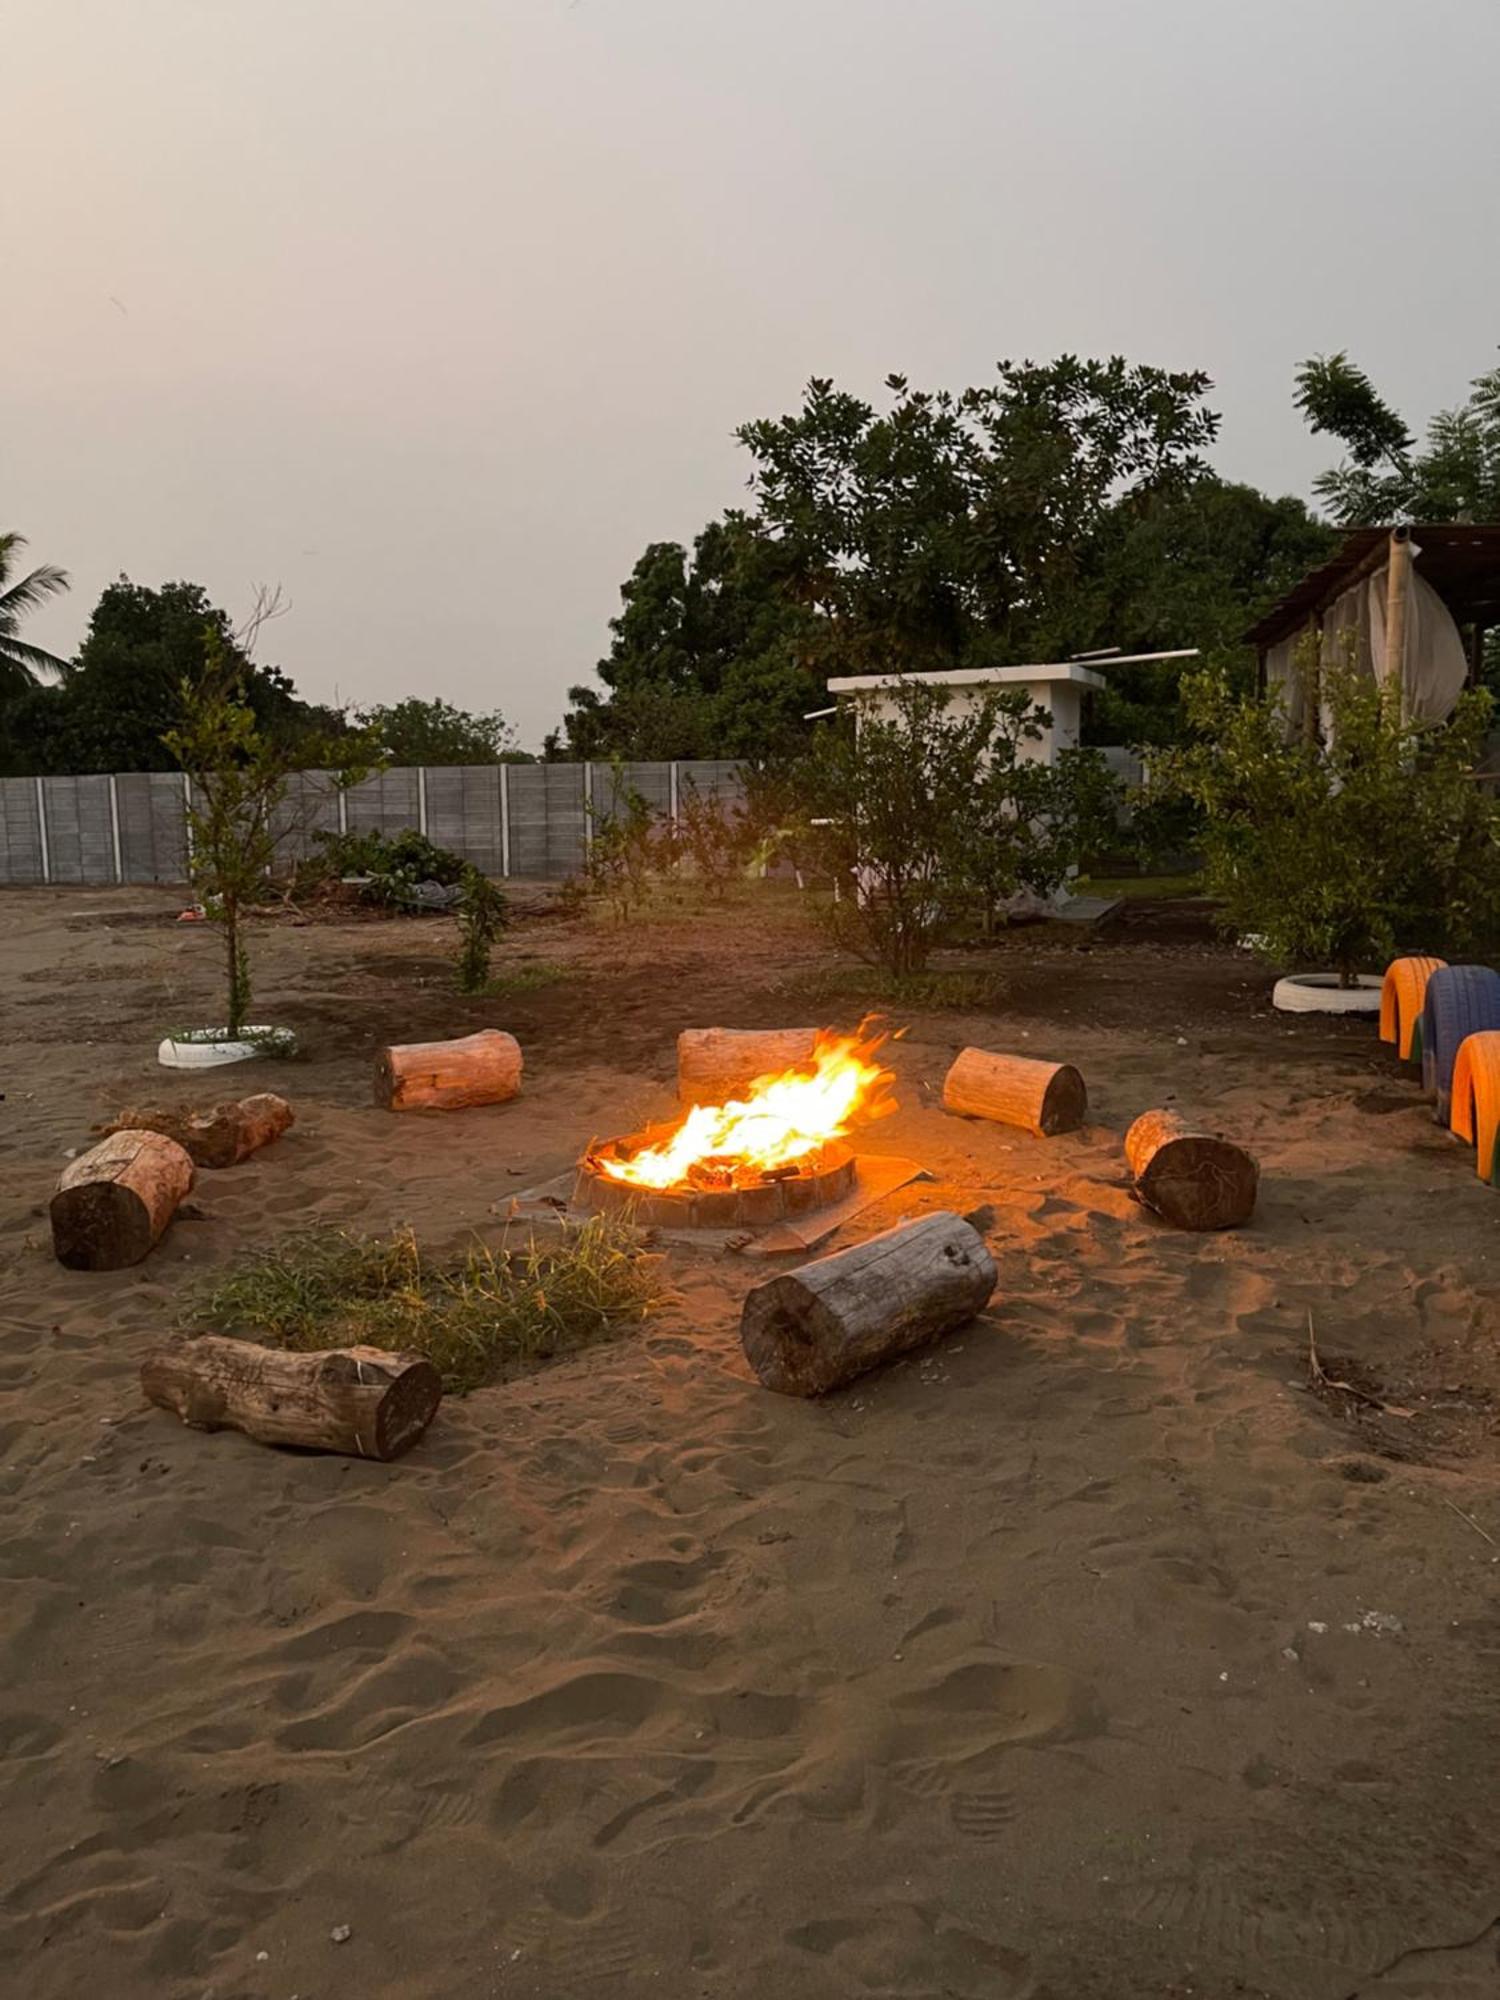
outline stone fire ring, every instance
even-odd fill
[[[856,1159],[851,1149],[841,1141],[830,1142],[798,1164],[798,1171],[753,1186],[719,1190],[683,1187],[666,1190],[644,1189],[612,1178],[602,1170],[601,1160],[626,1158],[671,1136],[678,1126],[669,1122],[625,1139],[606,1140],[591,1148],[580,1163],[578,1196],[596,1211],[619,1215],[642,1226],[672,1228],[760,1228],[828,1206],[853,1191],[856,1183]]]

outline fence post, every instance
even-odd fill
[[[582,792],[584,813],[583,836],[585,862],[591,849],[593,837],[593,767],[591,761],[585,760],[582,767]]]
[[[679,769],[677,760],[673,760],[669,766],[669,815],[672,826],[676,828],[679,816]]]
[[[417,766],[418,794],[418,831],[425,839],[428,829],[428,817],[426,767]]]
[[[190,775],[185,769],[182,775],[183,807],[183,827],[185,862],[190,882],[194,857],[190,815],[192,800]]]
[[[51,884],[50,856],[45,793],[43,780],[39,775],[34,781],[38,815],[42,880],[44,884]]]
[[[109,798],[115,877],[116,883],[124,883],[123,854],[116,777],[111,773],[108,778]]]
[[[509,878],[511,871],[511,849],[509,815],[509,766],[503,763],[499,766],[500,776],[501,861],[501,878]]]

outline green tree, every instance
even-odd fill
[[[1225,924],[1284,967],[1337,970],[1346,984],[1361,970],[1378,970],[1400,949],[1467,951],[1491,941],[1500,909],[1500,809],[1471,776],[1484,747],[1492,704],[1484,691],[1466,693],[1449,723],[1433,726],[1408,721],[1380,684],[1335,660],[1317,670],[1330,721],[1326,744],[1289,732],[1280,699],[1238,695],[1223,673],[1202,673],[1185,683],[1195,740],[1154,760],[1151,789],[1160,798],[1187,797],[1201,810],[1206,886],[1223,902]],[[1316,649],[1299,663],[1304,674],[1312,668]]]
[[[377,705],[358,711],[357,722],[378,737],[391,763],[400,766],[492,765],[504,762],[530,762],[532,757],[516,748],[515,733],[498,710],[485,713],[467,712],[442,700],[411,697],[392,705]]]
[[[1382,524],[1401,519],[1435,522],[1500,520],[1500,367],[1474,378],[1466,401],[1431,418],[1425,441],[1419,442],[1398,413],[1380,397],[1369,377],[1341,352],[1309,359],[1298,369],[1296,402],[1314,433],[1334,436],[1346,447],[1347,459],[1318,477],[1313,489],[1340,525]]]
[[[821,730],[803,768],[800,787],[810,821],[818,825],[817,860],[839,885],[831,919],[838,940],[899,978],[922,970],[935,944],[957,925],[991,924],[1018,890],[1045,896],[1057,887],[1112,809],[1112,786],[1093,753],[1079,752],[1050,766],[1027,754],[1051,720],[1021,689],[997,690],[978,702],[958,704],[933,684],[909,679],[884,696],[881,705]]]
[[[52,597],[69,589],[69,578],[63,570],[51,565],[41,565],[24,575],[15,575],[16,559],[27,544],[25,538],[16,532],[0,532],[0,703],[7,702],[37,686],[39,676],[66,675],[69,663],[19,637],[21,620]]]

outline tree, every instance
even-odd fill
[[[470,713],[442,700],[411,697],[390,706],[376,705],[358,712],[357,721],[379,739],[391,763],[402,766],[492,765],[504,762],[534,761],[516,747],[514,730],[497,710],[486,713]]]
[[[246,909],[262,898],[285,828],[276,824],[277,810],[286,798],[289,773],[303,764],[334,766],[340,788],[356,782],[371,767],[373,746],[346,734],[335,746],[279,739],[262,725],[246,692],[247,665],[225,642],[221,631],[210,625],[204,634],[202,664],[178,684],[178,720],[163,738],[165,748],[188,777],[189,874],[208,915],[219,925],[226,958],[226,1038],[233,1039],[245,1025],[253,994],[242,920]]]
[[[69,664],[44,649],[22,640],[19,634],[21,619],[51,598],[69,589],[69,579],[65,571],[52,565],[42,565],[12,581],[17,555],[27,546],[25,538],[16,532],[0,532],[0,703],[7,702],[37,686],[39,676],[65,675]]]
[[[564,728],[569,753],[592,758],[764,757],[801,744],[803,715],[821,694],[803,658],[809,621],[784,549],[754,518],[733,510],[700,531],[690,553],[679,543],[651,543],[621,588],[622,610],[611,622],[612,648],[596,669],[607,693],[587,686],[572,687]]]
[[[1420,445],[1402,418],[1379,395],[1368,376],[1341,352],[1307,360],[1298,371],[1296,402],[1314,433],[1334,436],[1344,444],[1349,457],[1317,478],[1313,489],[1341,525],[1382,524],[1401,519],[1436,522],[1500,520],[1500,367],[1474,378],[1465,403],[1432,417],[1425,442]]]
[[[1289,732],[1280,699],[1239,696],[1222,673],[1202,673],[1185,684],[1194,742],[1163,754],[1153,765],[1152,790],[1159,798],[1187,797],[1201,810],[1206,885],[1223,903],[1225,924],[1281,966],[1337,970],[1346,985],[1362,970],[1379,969],[1400,949],[1467,951],[1490,941],[1500,909],[1500,807],[1472,779],[1483,749],[1492,705],[1484,691],[1466,693],[1449,723],[1433,726],[1405,720],[1387,690],[1343,659],[1320,664],[1315,641],[1298,661],[1303,674],[1316,670],[1330,719],[1326,744]]]
[[[997,690],[976,703],[956,706],[945,689],[909,679],[885,696],[882,705],[821,730],[802,771],[801,788],[811,822],[820,823],[821,862],[840,887],[832,919],[839,940],[899,977],[920,971],[943,933],[962,922],[990,924],[1017,891],[1046,895],[1056,888],[1110,809],[1111,787],[1096,757],[1084,751],[1050,766],[1025,754],[1050,720],[1022,689]]]

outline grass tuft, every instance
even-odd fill
[[[443,1257],[425,1253],[409,1228],[379,1237],[344,1231],[299,1232],[271,1251],[246,1259],[192,1294],[185,1315],[186,1322],[300,1351],[358,1343],[424,1354],[440,1369],[446,1389],[459,1392],[535,1369],[547,1361],[614,1338],[643,1321],[664,1295],[655,1259],[644,1255],[632,1230],[611,1218],[593,1218],[552,1244],[529,1238],[516,1248],[479,1243]]]
[[[543,988],[566,979],[570,975],[564,966],[544,960],[535,960],[520,964],[510,971],[503,971],[492,975],[480,990],[484,996],[510,996]]]

